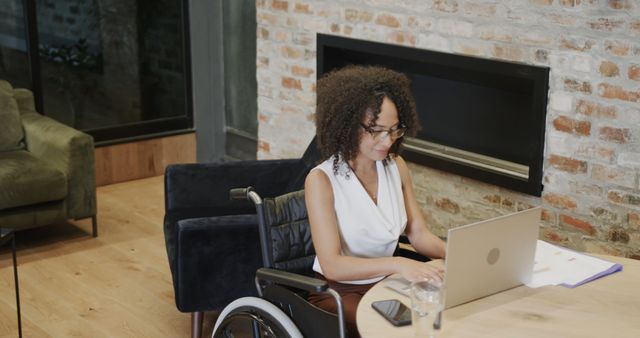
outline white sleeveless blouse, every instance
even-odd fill
[[[327,175],[332,185],[337,222],[341,243],[342,255],[348,256],[370,258],[392,256],[398,243],[398,238],[406,227],[407,219],[400,175],[396,162],[392,159],[388,160],[386,165],[381,161],[376,161],[378,179],[377,206],[372,200],[358,179],[345,162],[341,162],[337,175],[333,170],[333,156],[313,169],[320,169]],[[339,281],[343,283],[356,284],[364,284],[373,283],[381,280],[384,276],[363,280]],[[313,266],[314,272],[323,273],[317,256]]]

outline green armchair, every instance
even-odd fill
[[[97,237],[95,169],[93,137],[42,115],[36,112],[32,93],[25,89],[15,89],[7,82],[0,79],[0,227],[11,228],[18,230],[46,225],[70,219],[92,218],[92,235]]]

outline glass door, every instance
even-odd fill
[[[3,0],[0,9],[0,77],[8,80],[15,86],[34,89],[39,112],[92,135],[98,144],[192,131],[192,104],[187,0]]]

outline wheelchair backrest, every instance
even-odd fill
[[[269,262],[268,267],[305,275],[313,276],[312,268],[315,255],[304,197],[304,189],[273,198],[263,199],[263,205],[267,238],[261,239],[268,249],[271,254],[267,259]]]
[[[264,225],[267,231],[263,231],[267,238],[261,239],[262,245],[267,247],[267,267],[313,277],[314,273],[312,269],[315,255],[304,197],[304,189],[273,198],[267,198],[263,200]],[[265,285],[262,291],[264,298],[280,307],[294,322],[305,337],[314,338],[340,337],[340,329],[337,316],[314,306],[309,303],[301,296],[306,293],[294,292],[289,288],[273,283]]]

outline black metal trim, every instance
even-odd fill
[[[504,81],[499,85],[511,88],[520,88],[518,79],[530,80],[536,93],[545,92],[545,94],[533,99],[531,111],[535,113],[537,128],[532,144],[532,150],[536,152],[524,164],[529,165],[529,177],[526,181],[451,162],[405,149],[403,154],[407,160],[438,169],[479,180],[535,196],[540,196],[543,188],[542,182],[546,117],[547,95],[549,80],[549,67],[535,66],[519,62],[495,60],[463,55],[447,53],[396,45],[323,34],[317,34],[317,65],[317,78],[321,77],[337,64],[327,64],[326,56],[331,48],[331,54],[352,53],[347,63],[369,63],[382,64],[402,72],[422,73],[428,67],[429,73],[434,76],[450,75],[450,70],[458,70],[455,74],[456,78],[468,82],[482,84],[482,77],[473,77],[474,73],[490,73],[504,76]],[[362,53],[370,53],[373,59],[357,60]],[[401,64],[392,64],[378,61],[408,61]],[[430,66],[424,66],[427,61]]]
[[[16,247],[16,242],[15,231],[12,235],[12,255],[14,274],[14,279],[16,299],[17,313],[18,326],[19,338],[22,338],[22,334],[21,311],[20,307],[19,288],[19,282],[18,273]]]
[[[189,20],[189,0],[182,0],[181,15],[182,13],[183,36],[184,86],[185,114],[181,116],[143,121],[123,125],[89,129],[82,130],[93,136],[96,144],[100,146],[158,137],[158,134],[180,134],[193,131],[193,102],[192,79]],[[43,101],[42,75],[41,71],[37,22],[37,14],[35,0],[23,0],[23,6],[26,26],[27,50],[32,86],[36,109],[41,114],[46,115],[46,110]]]
[[[18,266],[17,262],[16,233],[15,229],[9,228],[0,228],[0,247],[3,246],[10,241],[11,245],[12,256],[14,276],[14,287],[16,299],[16,307],[18,327],[18,336],[22,338],[22,331],[21,312],[19,292]]]
[[[127,142],[133,138],[145,138],[146,136],[165,132],[186,130],[191,128],[190,120],[183,116],[180,117],[168,118],[132,123],[124,125],[84,130],[83,131],[93,136],[95,142],[101,144],[110,141],[113,143],[118,143]]]
[[[37,22],[37,18],[35,4],[35,0],[23,0],[23,10],[25,18],[25,32],[27,47],[27,53],[29,61],[29,65],[31,81],[31,89],[34,95],[36,111],[44,115],[43,98],[42,79],[40,66],[39,49]]]
[[[185,109],[186,117],[188,121],[189,127],[193,127],[193,102],[192,79],[191,49],[190,28],[190,23],[189,0],[183,0],[182,2],[183,42],[183,50],[184,54],[183,56],[184,66],[183,70],[185,79],[184,80],[184,89]]]
[[[172,130],[168,131],[142,135],[129,137],[130,138],[123,138],[104,141],[94,142],[96,148],[126,143],[142,141],[146,140],[179,135],[194,133],[196,131],[192,128],[188,128],[190,129]]]

